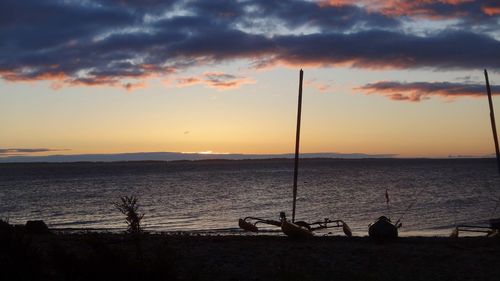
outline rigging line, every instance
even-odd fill
[[[415,195],[415,199],[410,204],[403,212],[400,217],[396,222],[396,226],[398,224],[407,213],[414,205],[417,202],[420,195],[423,191],[424,191],[425,187],[424,185],[423,188],[422,186]]]
[[[500,196],[499,196],[496,201],[495,207],[494,208],[490,215],[490,217],[494,217],[493,216],[500,205]]]

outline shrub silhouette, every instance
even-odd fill
[[[131,234],[141,234],[143,230],[142,229],[140,223],[145,214],[139,214],[138,211],[137,198],[134,196],[125,196],[120,198],[122,202],[114,203],[114,205],[120,212],[126,216],[126,220],[128,227],[127,232]]]

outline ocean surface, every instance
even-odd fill
[[[126,226],[123,215],[112,205],[122,196],[133,195],[138,197],[141,212],[145,213],[143,225],[148,231],[211,231],[225,233],[238,233],[237,219],[249,216],[277,219],[281,210],[291,216],[292,205],[293,159],[273,159],[268,160],[220,160],[164,162],[72,163],[34,163],[0,164],[0,218],[7,219],[14,224],[23,224],[26,220],[43,219],[50,227],[65,229],[95,229],[113,231],[124,230]],[[315,221],[327,218],[344,220],[356,235],[367,235],[367,226],[381,215],[390,216],[394,221],[400,218],[404,225],[400,230],[400,235],[448,235],[456,223],[485,224],[493,216],[500,216],[500,208],[496,208],[500,192],[500,179],[494,159],[305,159],[300,162],[298,186],[297,220]],[[342,235],[341,230],[333,228],[318,234]],[[386,189],[391,203],[386,205]]]

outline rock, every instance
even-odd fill
[[[1,219],[0,220],[0,237],[2,240],[5,236],[10,235],[11,231],[12,233],[13,227],[7,222],[9,221],[5,221]]]
[[[27,221],[26,225],[25,226],[25,231],[26,233],[35,234],[49,234],[51,233],[49,229],[43,220],[33,220],[31,221]]]

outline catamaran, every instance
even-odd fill
[[[352,232],[348,225],[342,220],[330,220],[328,217],[323,220],[310,223],[303,221],[295,221],[297,190],[298,168],[299,159],[300,137],[302,100],[303,78],[303,70],[301,69],[299,73],[299,85],[298,102],[297,119],[296,134],[295,151],[294,170],[293,193],[292,220],[287,219],[285,212],[281,212],[280,215],[279,220],[271,220],[250,216],[243,219],[239,218],[239,227],[245,231],[258,232],[259,230],[257,224],[265,224],[280,227],[283,233],[292,238],[305,238],[312,237],[315,230],[324,229],[334,227],[341,227],[346,236],[350,237],[352,236]]]
[[[471,225],[462,224],[456,226],[452,232],[451,237],[458,237],[460,232],[467,232],[486,233],[487,236],[492,237],[500,237],[500,218],[493,218],[489,220],[489,226]],[[490,120],[494,142],[496,154],[497,166],[498,172],[500,175],[500,152],[496,127],[492,98],[491,90],[489,82],[488,73],[486,69],[484,71],[485,80],[490,112]]]

